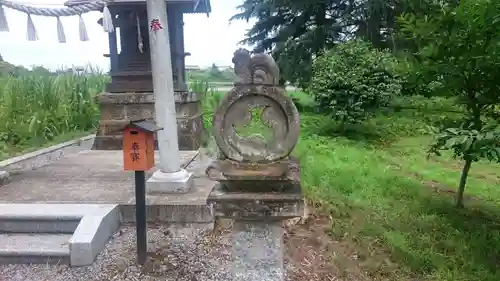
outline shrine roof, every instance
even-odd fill
[[[164,0],[169,4],[182,6],[184,13],[211,13],[211,5],[210,0]],[[139,4],[146,3],[146,0],[113,0],[108,3],[109,7],[121,5],[132,4]],[[95,1],[91,0],[69,0],[64,3],[64,5],[69,7],[74,6],[79,4],[83,4]]]

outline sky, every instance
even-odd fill
[[[53,70],[64,67],[92,65],[104,70],[109,70],[109,59],[103,57],[103,54],[109,53],[108,36],[96,22],[101,16],[101,12],[92,12],[83,15],[90,40],[85,42],[79,41],[78,28],[79,16],[61,17],[66,37],[66,43],[58,43],[57,38],[56,18],[36,16],[32,16],[33,21],[39,37],[38,41],[26,41],[27,15],[23,13],[4,7],[5,12],[9,25],[10,32],[0,32],[0,53],[5,61],[18,65],[29,67],[36,65],[40,65]],[[186,65],[210,66],[214,63],[221,66],[231,66],[232,53],[239,47],[245,47],[238,44],[251,24],[244,21],[228,21],[231,16],[237,12],[236,7],[241,0],[211,0],[212,12],[208,18],[206,14],[188,14],[184,15],[185,45],[185,50],[192,54],[186,58]],[[31,4],[38,7],[45,7],[58,8],[54,5],[62,4],[66,0],[10,0],[16,2]]]

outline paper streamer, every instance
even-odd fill
[[[60,17],[57,17],[57,32],[58,42],[61,43],[66,43],[66,38],[64,30]]]
[[[80,41],[89,41],[89,39],[87,31],[84,20],[83,19],[81,15],[79,15],[79,35]]]
[[[9,30],[9,28],[7,20],[4,9],[1,3],[0,4],[0,32],[8,32]]]
[[[30,41],[36,41],[39,39],[37,33],[37,32],[30,14],[28,14],[27,23],[27,40]]]
[[[109,33],[114,32],[113,19],[109,9],[107,5],[105,5],[103,9],[103,28],[105,32]]]

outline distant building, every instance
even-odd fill
[[[197,65],[186,65],[185,67],[187,71],[192,71],[201,70],[201,68]]]
[[[218,69],[222,71],[226,70],[230,70],[234,68],[231,66],[218,66]]]

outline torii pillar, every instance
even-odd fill
[[[193,186],[192,174],[181,167],[179,150],[174,93],[173,74],[171,60],[171,55],[169,39],[169,33],[167,13],[167,6],[165,0],[146,0],[149,29],[150,34],[149,38],[150,46],[153,85],[155,100],[155,105],[156,123],[164,129],[157,132],[158,146],[160,157],[159,170],[157,170],[147,182],[147,193],[185,193],[190,191]]]

